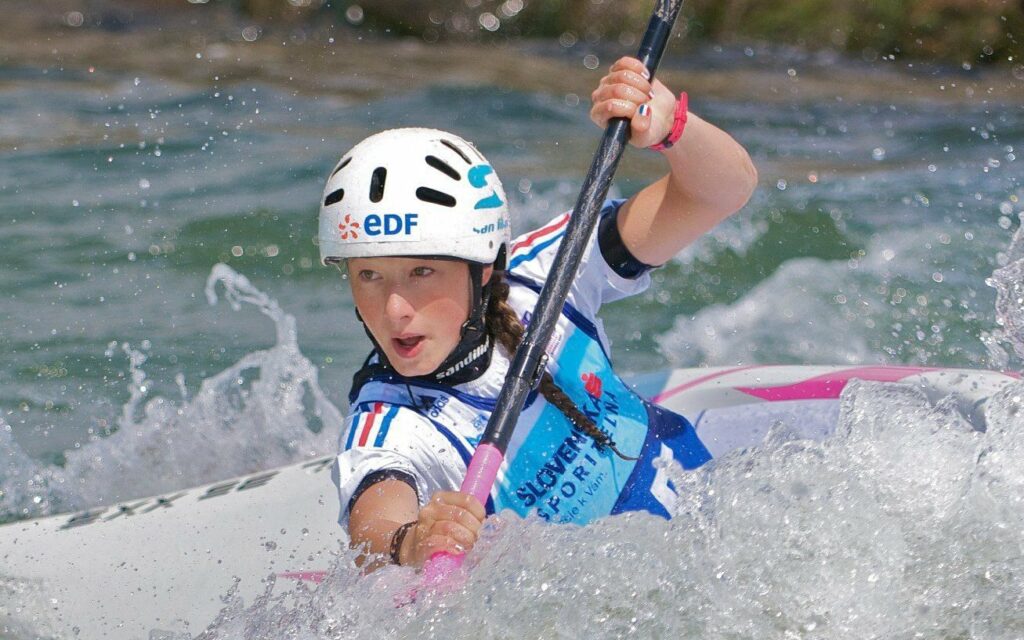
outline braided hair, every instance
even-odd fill
[[[501,272],[495,269],[489,282],[490,296],[485,314],[487,331],[491,338],[504,349],[510,357],[514,355],[524,337],[525,329],[516,312],[507,301],[510,289]],[[542,375],[539,390],[546,400],[566,417],[574,428],[590,437],[596,444],[599,450],[608,447],[622,460],[637,460],[621,453],[610,436],[596,425],[555,382],[550,373],[546,369]]]

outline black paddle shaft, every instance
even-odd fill
[[[629,120],[615,117],[609,123],[587,174],[548,278],[544,285],[521,344],[516,353],[481,441],[496,446],[504,455],[528,393],[537,386],[547,361],[545,347],[550,339],[602,207],[614,175],[629,138]],[[653,78],[684,0],[658,0],[637,55]]]

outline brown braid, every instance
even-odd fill
[[[486,326],[491,338],[501,345],[510,357],[514,355],[523,338],[525,330],[516,312],[507,302],[510,287],[504,280],[500,272],[495,270],[489,283],[491,292],[486,314]],[[607,446],[622,460],[634,460],[638,459],[623,454],[618,450],[614,441],[580,410],[571,398],[557,385],[549,372],[545,370],[540,381],[539,390],[546,400],[563,414],[575,428],[581,431],[594,440],[599,449]]]

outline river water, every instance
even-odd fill
[[[155,72],[22,63],[0,67],[0,344],[0,522],[157,493],[332,452],[346,385],[368,348],[344,282],[316,262],[316,211],[325,175],[350,144],[376,130],[405,124],[449,128],[474,141],[494,164],[511,198],[514,230],[528,230],[570,206],[599,134],[585,115],[587,88],[610,59],[539,47],[528,54],[536,79],[512,56],[483,73],[432,74],[400,85],[366,74],[340,75],[321,90],[268,73],[197,79]],[[488,531],[472,585],[439,607],[425,603],[395,617],[386,598],[358,600],[363,587],[344,569],[281,617],[282,603],[234,604],[209,637],[459,637],[471,624],[487,637],[1008,637],[1024,634],[1020,496],[1024,481],[1020,387],[989,400],[988,432],[978,433],[950,407],[934,407],[907,389],[863,384],[847,390],[840,434],[823,444],[793,442],[781,435],[758,454],[749,452],[676,480],[691,497],[671,524],[635,514],[559,531],[511,518]],[[903,364],[1020,369],[1024,239],[1010,246],[1024,209],[1024,103],[1003,87],[1011,71],[919,70],[777,52],[712,49],[666,62],[667,76],[691,88],[691,109],[729,131],[751,151],[762,179],[752,202],[657,273],[649,292],[603,311],[616,363],[624,374],[677,367],[763,363]],[[206,280],[219,262],[228,265],[264,292],[276,324],[249,305],[210,304]],[[629,196],[662,170],[655,155],[631,149],[612,192]],[[388,65],[423,65],[416,48],[389,54]],[[922,489],[906,468],[941,469]],[[260,376],[242,373],[239,360],[265,367]],[[401,580],[398,569],[373,580]]]

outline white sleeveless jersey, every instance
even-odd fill
[[[610,367],[608,342],[597,314],[602,304],[642,292],[650,284],[648,273],[634,280],[622,278],[606,264],[594,233],[591,238],[548,347],[548,372],[584,413],[612,437],[620,451],[639,460],[622,460],[605,448],[600,450],[589,436],[577,432],[560,412],[535,391],[528,396],[487,506],[488,514],[508,508],[525,517],[534,513],[547,520],[583,524],[601,516],[631,510],[646,510],[666,517],[671,488],[657,483],[652,462],[657,458],[674,458],[690,469],[711,458],[686,419],[648,403],[627,388]],[[341,507],[340,523],[347,527],[350,500],[368,475],[387,470],[414,479],[421,506],[437,491],[458,489],[495,404],[509,365],[509,358],[496,346],[488,370],[476,380],[452,387],[387,374],[369,378],[351,397],[351,413],[342,432],[335,473]],[[508,256],[509,302],[527,325],[570,218],[567,212],[539,229],[515,239]],[[601,215],[611,215],[624,201],[609,201]]]

